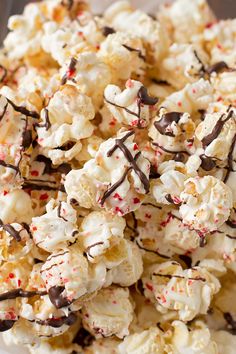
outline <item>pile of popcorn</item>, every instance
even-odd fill
[[[128,1],[117,1],[101,15],[92,15],[88,2],[76,0],[45,0],[27,5],[22,15],[12,16],[9,20],[9,32],[0,51],[0,329],[7,345],[25,345],[32,354],[234,354],[236,345],[236,281],[236,20],[217,21],[205,0],[180,0],[160,8],[158,13],[152,16],[132,7]]]

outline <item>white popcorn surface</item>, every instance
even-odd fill
[[[33,354],[231,354],[235,353],[236,308],[235,304],[236,242],[236,19],[217,20],[206,0],[176,0],[160,6],[158,12],[146,13],[129,0],[115,1],[100,14],[93,13],[88,0],[42,0],[26,5],[22,15],[11,16],[8,23],[9,30],[0,52],[0,330],[7,346],[16,345]]]

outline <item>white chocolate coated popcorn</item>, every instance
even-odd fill
[[[118,87],[114,85],[108,85],[104,92],[104,98],[105,104],[111,113],[114,120],[121,124],[128,125],[135,127],[143,127],[147,126],[149,122],[155,113],[155,105],[158,100],[154,98],[149,97],[144,86],[143,86],[141,82],[133,80],[128,80],[126,83],[126,87],[124,91],[123,91]]]
[[[220,288],[220,284],[217,278],[211,274],[204,268],[196,267],[184,270],[182,268],[178,263],[169,261],[159,265],[154,265],[150,271],[150,275],[149,278],[144,277],[143,281],[145,292],[145,296],[155,303],[157,310],[165,314],[167,314],[169,310],[173,311],[172,314],[181,320],[186,321],[192,320],[198,313],[206,314],[210,304],[213,295],[218,292]]]
[[[180,213],[183,218],[183,221],[191,227],[201,231],[206,232],[216,230],[220,226],[228,219],[230,212],[230,208],[232,208],[232,193],[229,187],[214,177],[210,176],[201,177],[191,178],[185,181],[185,186],[183,192],[179,195],[182,202],[180,209]]]
[[[149,161],[143,157],[139,151],[138,146],[134,141],[134,136],[131,130],[127,132],[118,133],[117,139],[109,139],[105,142],[101,144],[95,158],[85,163],[84,167],[79,170],[73,170],[66,176],[65,187],[68,194],[69,198],[75,198],[81,206],[88,208],[100,204],[113,213],[123,215],[138,208],[144,196],[148,189],[147,178],[150,167]],[[118,141],[122,145],[120,149],[116,144]],[[109,185],[113,185],[112,189],[109,190]],[[127,178],[130,171],[130,180]],[[111,151],[111,156],[108,152]]]
[[[64,202],[59,202],[59,205],[55,205],[55,202],[52,198],[46,207],[46,214],[32,219],[31,230],[35,244],[39,247],[43,249],[48,252],[52,252],[56,249],[62,248],[69,242],[74,242],[78,235],[76,211],[72,207],[72,206]]]
[[[129,298],[129,290],[125,288],[110,287],[100,290],[96,296],[90,300],[86,301],[82,310],[83,325],[91,331],[96,337],[107,337],[112,335],[116,335],[119,339],[129,334],[129,326],[132,320],[133,316],[133,307],[131,302]]]

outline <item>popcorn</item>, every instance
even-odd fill
[[[25,223],[30,224],[31,220],[33,216],[33,211],[31,203],[31,199],[27,193],[20,189],[16,189],[10,192],[6,193],[0,193],[0,201],[1,205],[0,214],[0,218],[3,223],[12,223],[16,222],[20,223],[24,222]]]
[[[69,242],[74,242],[78,236],[78,231],[76,223],[77,219],[76,215],[76,211],[68,204],[64,202],[59,202],[59,205],[55,206],[55,200],[51,199],[46,208],[46,214],[32,219],[31,230],[35,244],[39,247],[43,249],[48,252],[52,252],[55,250],[63,249],[64,246]]]
[[[171,5],[167,7],[163,6],[160,12],[160,18],[169,29],[174,41],[182,43],[186,43],[194,41],[201,36],[202,32],[207,25],[211,23],[215,20],[207,3],[205,0],[194,0],[190,2],[187,0],[177,0]]]
[[[182,90],[175,92],[166,98],[162,104],[162,106],[170,111],[187,112],[191,114],[196,112],[200,110],[205,110],[208,106],[213,100],[213,89],[209,81],[201,79],[193,84],[188,83]]]
[[[87,252],[87,256],[90,262],[96,262],[105,254],[106,258],[106,253],[109,249],[111,250],[115,245],[119,244],[120,240],[124,236],[125,220],[117,216],[114,216],[108,213],[104,212],[98,212],[94,211],[85,217],[81,225],[79,236],[79,242]]]
[[[154,354],[158,352],[158,353],[163,354],[165,353],[165,343],[163,337],[162,337],[160,329],[155,327],[149,327],[151,328],[140,333],[135,333],[126,337],[122,343],[118,346],[118,353],[133,354],[137,353],[137,354],[141,353],[146,354]]]
[[[179,263],[170,261],[161,264],[153,265],[150,270],[149,276],[143,277],[144,295],[154,303],[158,311],[162,313],[171,315],[171,311],[173,317],[185,321],[190,321],[198,314],[206,314],[212,298],[220,289],[220,284],[217,278],[202,267],[196,267],[184,270],[182,268]]]
[[[204,75],[208,60],[208,56],[200,46],[191,44],[179,44],[175,43],[170,46],[168,56],[163,59],[162,66],[161,75],[163,79],[167,79],[176,89],[180,89],[184,87],[187,83],[191,83],[197,81],[200,77]]]
[[[133,316],[133,307],[131,302],[129,298],[129,290],[125,288],[110,287],[105,289],[100,290],[96,296],[90,300],[86,301],[82,310],[83,325],[96,337],[107,337],[112,335],[116,335],[119,339],[129,334],[129,326],[132,320]]]
[[[98,288],[102,286],[105,279],[105,269],[99,265],[98,266],[90,267],[86,259],[83,255],[78,245],[74,244],[68,248],[65,248],[57,252],[53,252],[48,258],[41,268],[41,275],[44,281],[49,294],[50,299],[56,308],[61,308],[69,305],[73,302],[87,293],[97,290]],[[101,277],[96,280],[96,276]],[[95,279],[93,279],[94,275]]]
[[[131,131],[118,134],[117,139],[109,139],[105,142],[101,144],[95,158],[85,163],[81,170],[73,170],[66,176],[65,187],[68,195],[70,199],[75,198],[82,207],[89,208],[99,204],[109,210],[114,214],[123,215],[133,210],[136,210],[140,205],[144,195],[149,189],[149,185],[147,177],[149,174],[150,164],[142,155],[138,150],[138,146],[134,141],[134,133]],[[128,174],[132,180],[128,181]],[[110,183],[111,187],[107,187]]]
[[[62,79],[63,84],[67,82],[74,85],[78,87],[81,92],[91,98],[96,110],[100,109],[103,99],[103,92],[105,87],[107,86],[111,79],[111,74],[110,69],[105,63],[101,61],[95,53],[91,52],[85,52],[71,58],[70,62],[66,63],[61,69]]]
[[[109,35],[102,43],[98,53],[98,57],[105,63],[110,67],[112,75],[112,82],[117,82],[120,80],[128,80],[132,74],[137,75],[143,75],[145,66],[145,50],[142,42],[140,38],[135,36],[131,34],[126,34],[121,32],[117,32]]]
[[[58,164],[71,159],[76,156],[82,147],[80,140],[91,136],[94,128],[90,121],[94,116],[94,110],[90,98],[82,94],[74,86],[67,85],[59,91],[55,93],[48,106],[42,113],[43,124],[39,124],[37,128],[38,138],[40,145],[48,150],[48,155],[54,164]],[[65,145],[69,143],[73,143],[71,147]],[[62,101],[64,107],[62,108]]]
[[[154,116],[155,112],[155,105],[159,99],[152,97],[148,96],[147,89],[141,84],[143,83],[133,80],[128,80],[126,83],[126,88],[122,93],[120,88],[114,85],[108,85],[104,92],[104,98],[105,104],[111,113],[114,120],[125,125],[142,128],[148,125],[150,119]]]
[[[180,199],[182,203],[179,210],[184,222],[193,228],[199,230],[204,233],[215,230],[223,224],[228,219],[230,212],[230,208],[232,208],[232,193],[229,187],[215,177],[209,176],[192,178],[186,180],[184,189],[180,195]]]
[[[228,157],[232,148],[236,133],[236,114],[234,109],[229,109],[226,113],[218,112],[211,114],[210,113],[205,115],[204,121],[199,124],[197,128],[195,133],[197,138],[201,141],[204,149],[204,153],[207,157],[211,157],[220,160],[225,161]],[[224,144],[224,149],[222,149],[222,144]]]
[[[129,2],[127,1],[120,1],[114,4],[113,4],[105,11],[104,16],[105,20],[118,31],[122,31],[126,33],[131,34],[135,33],[136,36],[140,37],[143,41],[145,46],[148,51],[148,55],[153,61],[157,62],[166,52],[169,43],[168,38],[159,23],[143,12],[139,10],[133,10]]]

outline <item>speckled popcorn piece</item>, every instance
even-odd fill
[[[220,226],[228,219],[232,205],[232,193],[229,187],[214,177],[210,176],[201,177],[191,178],[185,181],[185,186],[183,191],[180,195],[180,199],[182,203],[180,207],[180,214],[183,218],[183,221],[191,227],[204,233],[216,230]]]
[[[71,205],[64,202],[60,202],[57,206],[55,200],[51,199],[46,208],[46,214],[32,219],[31,228],[33,239],[36,245],[41,248],[48,252],[52,252],[56,250],[62,249],[67,243],[71,242],[75,242],[79,232],[76,224],[77,220],[76,212]]]
[[[184,321],[190,321],[199,313],[206,314],[212,298],[214,294],[218,292],[220,288],[220,284],[217,278],[205,269],[200,267],[196,267],[184,270],[182,268],[179,263],[170,261],[161,264],[152,266],[148,277],[144,276],[143,281],[145,296],[155,303],[157,310],[166,315],[170,309],[169,315],[177,318]]]
[[[131,302],[129,298],[129,290],[126,288],[122,288],[110,287],[112,288],[101,289],[98,293],[94,298],[85,303],[82,309],[82,313],[83,323],[86,328],[97,337],[107,337],[115,335],[119,338],[122,338],[128,334],[129,334],[129,326],[132,320],[133,316],[133,307]]]
[[[123,215],[130,211],[135,210],[139,207],[144,196],[148,191],[149,187],[148,178],[150,167],[149,161],[143,157],[139,150],[138,146],[134,141],[134,135],[132,131],[128,131],[119,133],[116,139],[109,139],[105,142],[101,144],[95,158],[85,163],[84,167],[79,170],[73,170],[66,176],[65,187],[69,197],[77,200],[81,206],[88,208],[97,205],[111,211],[115,214]],[[130,174],[130,180],[127,178]],[[116,144],[119,143],[120,147]]]
[[[111,113],[113,118],[114,124],[116,123],[126,125],[133,127],[145,128],[148,125],[150,120],[154,117],[157,110],[156,103],[158,102],[158,98],[152,97],[149,96],[147,90],[141,82],[129,79],[126,83],[123,91],[118,87],[114,85],[109,85],[105,88],[104,95],[104,101],[106,106]]]

